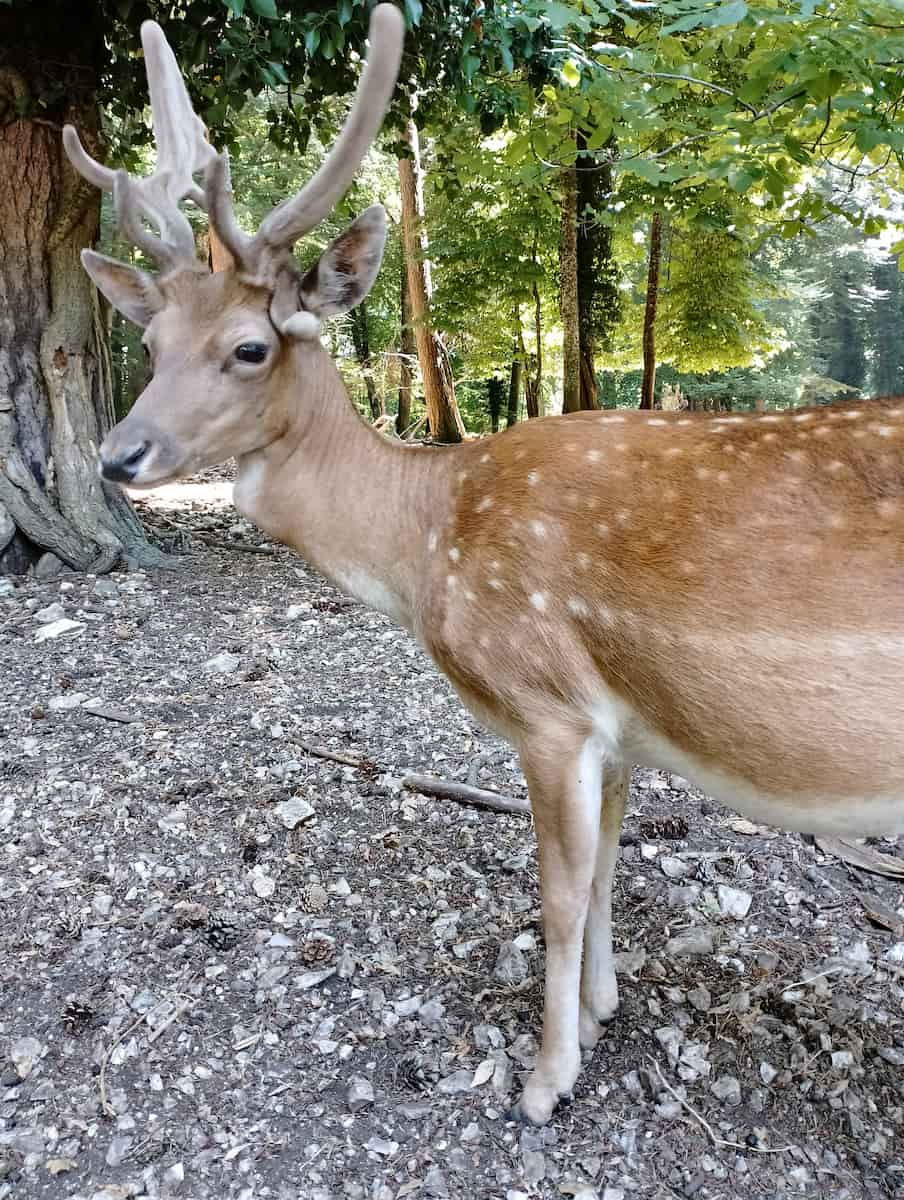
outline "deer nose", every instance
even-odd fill
[[[126,483],[130,482],[135,476],[150,447],[150,442],[145,440],[118,453],[114,457],[101,457],[101,473],[104,479],[115,482]]]

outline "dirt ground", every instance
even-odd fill
[[[173,553],[171,570],[0,585],[0,649],[5,670],[0,705],[0,1200],[150,1197],[390,1200],[449,1196],[471,1200],[831,1197],[835,1200],[904,1195],[904,881],[843,864],[803,838],[750,825],[664,772],[636,771],[621,853],[615,908],[623,1007],[581,1076],[573,1099],[544,1130],[525,1129],[506,1116],[537,1046],[543,959],[533,834],[527,817],[482,812],[404,790],[400,779],[413,770],[525,797],[514,754],[477,727],[418,648],[387,620],[345,600],[283,548],[271,548],[231,510],[226,478],[216,474],[154,494],[142,509]],[[901,849],[889,841],[872,845],[904,866]]]

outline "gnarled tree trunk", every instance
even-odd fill
[[[456,402],[444,347],[432,327],[430,316],[430,274],[423,229],[423,201],[418,130],[411,120],[407,127],[407,136],[411,157],[398,160],[400,186],[402,240],[414,331],[431,434],[434,440],[442,442],[460,442],[464,435],[464,427]]]
[[[97,114],[64,110],[40,121],[18,117],[18,104],[28,105],[28,69],[37,70],[26,46],[5,44],[0,59],[0,573],[21,573],[43,558],[41,572],[51,573],[60,562],[79,570],[107,571],[122,558],[144,564],[160,561],[122,492],[101,483],[95,448],[112,422],[112,387],[107,314],[80,263],[79,251],[97,240],[100,194],[79,179],[63,156],[61,122],[71,119],[89,145],[96,142]]]
[[[362,371],[372,419],[375,420],[382,415],[384,408],[378,395],[373,375],[373,367],[369,343],[366,301],[362,301],[350,314],[352,338],[357,359]]]

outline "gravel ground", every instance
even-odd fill
[[[524,816],[490,814],[403,790],[406,771],[428,772],[524,798],[525,787],[512,751],[478,729],[416,646],[385,619],[345,600],[286,550],[269,547],[230,509],[226,477],[214,473],[154,494],[141,508],[175,556],[164,572],[0,583],[0,639],[6,671],[0,723],[0,1199],[153,1197],[389,1200],[451,1196],[470,1200],[831,1197],[835,1200],[904,1195],[904,880],[844,863],[803,838],[751,825],[664,772],[636,771],[621,853],[615,907],[623,1006],[565,1106],[542,1131],[511,1123],[506,1114],[537,1049],[543,957],[532,827]],[[904,869],[900,848],[883,841],[884,870]]]

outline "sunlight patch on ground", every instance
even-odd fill
[[[140,501],[152,508],[199,508],[222,509],[232,507],[233,481],[221,478],[213,480],[199,477],[163,484],[158,487],[147,489],[125,489],[131,499]]]

